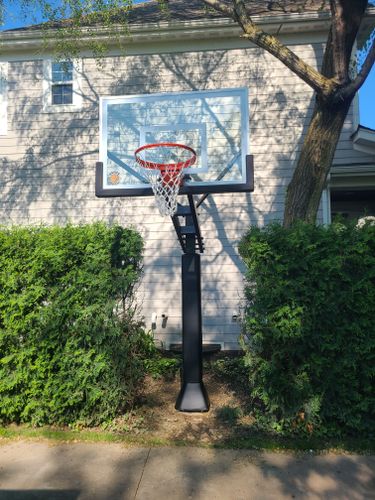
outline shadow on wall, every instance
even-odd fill
[[[248,86],[250,90],[250,153],[255,155],[255,192],[250,195],[241,195],[234,206],[232,201],[225,206],[219,195],[209,197],[200,210],[202,215],[203,209],[220,231],[220,237],[225,239],[224,223],[231,222],[231,229],[241,232],[250,223],[263,223],[282,217],[282,204],[286,187],[291,175],[291,162],[299,150],[304,129],[302,121],[306,119],[305,106],[298,106],[307,99],[300,93],[291,97],[284,92],[281,78],[273,78],[274,67],[262,51],[252,49],[247,61],[234,64],[242,51],[222,51],[181,54],[108,58],[108,70],[96,69],[96,75],[83,74],[84,104],[82,111],[75,113],[42,113],[42,95],[30,97],[18,89],[21,78],[22,68],[17,71],[17,63],[12,63],[11,79],[9,91],[13,111],[11,129],[15,135],[13,144],[6,149],[12,153],[2,158],[4,173],[1,177],[3,220],[15,210],[20,212],[20,219],[32,219],[32,212],[41,201],[50,207],[46,217],[53,218],[58,214],[60,220],[63,213],[67,213],[66,220],[73,219],[94,194],[94,164],[98,157],[99,134],[98,111],[99,94],[114,95],[171,91],[186,91],[241,86]],[[43,62],[37,61],[38,67],[34,73],[25,71],[28,78],[22,80],[34,88],[40,86]],[[101,86],[97,75],[98,71],[108,83],[108,89]],[[121,75],[121,60],[124,68]],[[113,206],[117,200],[111,200]]]
[[[38,221],[67,223],[83,210],[94,189],[94,168],[98,150],[98,95],[90,101],[85,97],[85,104],[80,112],[59,112],[49,113],[43,112],[42,77],[43,73],[42,60],[33,62],[10,62],[8,103],[10,119],[9,131],[1,159],[2,169],[0,188],[2,193],[1,208],[1,222],[6,224],[33,223]]]

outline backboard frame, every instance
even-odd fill
[[[179,194],[182,195],[193,194],[191,195],[200,194],[228,193],[237,192],[239,193],[254,192],[254,176],[253,155],[246,155],[246,165],[245,182],[217,185],[210,185],[206,184],[205,186],[199,185],[183,184],[180,189]],[[153,196],[154,194],[151,186],[128,188],[103,188],[104,171],[102,162],[96,162],[95,193],[97,197],[134,197]]]

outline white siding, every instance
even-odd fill
[[[7,107],[8,109],[7,100],[7,93],[8,86],[7,82],[8,76],[8,62],[0,62],[0,135],[7,135]]]
[[[82,107],[78,112],[62,113],[43,113],[43,60],[9,62],[8,107],[9,136],[0,138],[1,180],[0,219],[2,223],[60,223],[99,220],[114,221],[137,227],[146,239],[144,277],[139,292],[147,327],[151,327],[151,312],[158,314],[156,334],[168,345],[181,340],[180,250],[171,222],[159,216],[152,199],[95,199],[95,163],[98,159],[99,135],[99,96],[241,87],[248,86],[250,98],[250,153],[254,154],[255,172],[255,191],[251,194],[210,195],[199,210],[202,233],[205,239],[206,252],[202,258],[202,297],[204,342],[221,342],[226,349],[236,348],[240,325],[232,322],[232,314],[242,305],[244,268],[237,250],[238,242],[251,223],[261,225],[282,217],[285,190],[292,174],[294,160],[299,152],[313,104],[313,92],[285,67],[271,56],[256,48],[225,50],[108,57],[103,67],[99,68],[93,59],[84,59],[81,83],[83,94]],[[352,118],[349,114],[336,155],[336,162],[351,161],[356,155],[351,146]],[[321,64],[322,44],[294,46],[294,50],[312,64]],[[168,315],[167,327],[162,328],[161,314]]]

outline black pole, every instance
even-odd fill
[[[181,389],[176,402],[175,408],[180,411],[191,412],[204,412],[209,410],[209,401],[207,393],[202,380],[202,325],[201,302],[201,288],[200,255],[195,253],[195,236],[191,235],[187,235],[186,242],[186,249],[188,253],[182,255],[182,325],[183,347],[183,366],[181,380]],[[189,224],[190,217],[187,217],[186,223]]]

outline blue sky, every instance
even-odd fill
[[[375,65],[371,71],[371,72],[364,85],[360,91],[360,121],[361,125],[375,129]]]
[[[361,125],[375,129],[375,65],[360,92],[360,121]],[[19,6],[23,2],[16,0],[11,1],[7,0],[4,0],[5,16],[5,23],[1,28],[1,30],[15,28],[42,21],[40,14],[36,10],[33,15],[28,15],[25,19]],[[141,0],[136,0],[136,4]]]

